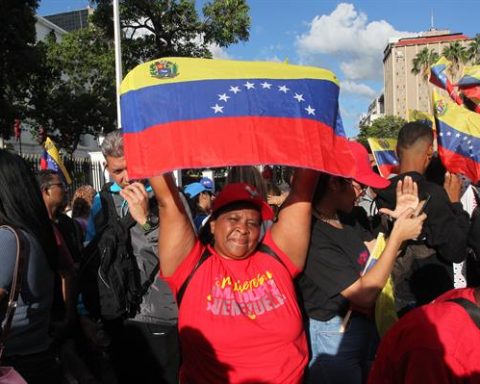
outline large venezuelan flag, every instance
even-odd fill
[[[323,69],[268,62],[249,62],[184,58],[165,58],[139,65],[128,74],[122,83],[121,92],[121,105],[126,157],[131,178],[144,178],[175,169],[211,167],[229,165],[279,164],[312,168],[348,177],[353,175],[354,160],[349,149],[338,108],[339,84],[333,73]]]
[[[435,114],[437,121],[439,153],[443,163],[449,171],[463,174],[475,182],[480,181],[480,114],[471,111],[463,107],[457,105],[445,97],[440,96],[434,91]]]
[[[398,158],[396,152],[396,147],[397,139],[368,138],[368,142],[370,147],[379,171],[382,177],[388,178],[392,173],[397,173],[398,163]]]

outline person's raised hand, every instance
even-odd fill
[[[461,197],[461,193],[462,181],[459,175],[448,172],[446,172],[445,176],[444,185],[443,185],[451,202],[454,203],[459,202]]]
[[[409,209],[415,209],[419,203],[418,192],[418,188],[417,184],[410,176],[406,176],[403,180],[399,180],[396,187],[396,205],[393,211],[389,209],[385,208],[379,209],[380,213],[387,214],[396,220],[404,212]]]
[[[149,201],[148,194],[143,184],[139,182],[133,182],[133,183],[125,187],[120,191],[120,195],[127,201],[130,213],[132,217],[135,221],[141,225],[145,224],[147,220],[147,216],[149,212]]]
[[[427,216],[425,213],[415,216],[415,210],[411,208],[407,208],[397,219],[394,224],[390,237],[396,238],[400,242],[408,240],[414,240],[418,238],[422,231],[423,224]]]

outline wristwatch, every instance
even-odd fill
[[[151,213],[150,212],[147,216],[146,221],[142,226],[143,230],[146,232],[150,231],[158,226],[159,220],[158,216],[155,215]]]

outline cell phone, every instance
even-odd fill
[[[426,207],[427,207],[429,202],[431,198],[431,195],[427,195],[426,199],[420,201],[416,209],[415,208],[414,216],[416,217],[420,215],[425,212]]]

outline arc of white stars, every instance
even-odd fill
[[[286,94],[289,90],[286,85],[281,85],[283,86],[279,86],[278,88],[280,92],[284,92]]]
[[[248,89],[253,89],[255,88],[254,83],[252,83],[248,81],[243,85]]]
[[[271,84],[267,82],[263,82],[265,83],[261,83],[262,88],[265,89],[271,89],[272,84]]]
[[[295,93],[295,96],[292,97],[295,98],[298,102],[305,101],[305,99],[304,99],[302,94],[299,94]]]
[[[217,104],[214,104],[216,105],[210,108],[213,109],[215,114],[219,113],[223,113],[223,110],[224,106],[221,106]]]
[[[304,109],[307,111],[308,115],[315,115],[315,110],[316,109],[312,108],[309,104],[308,107]]]
[[[222,101],[227,102],[230,97],[231,96],[229,96],[225,93],[221,94],[219,94],[218,97],[219,97],[219,101]]]
[[[234,93],[235,94],[239,93],[240,92],[241,92],[240,88],[237,86],[231,86],[229,90],[229,91]]]

